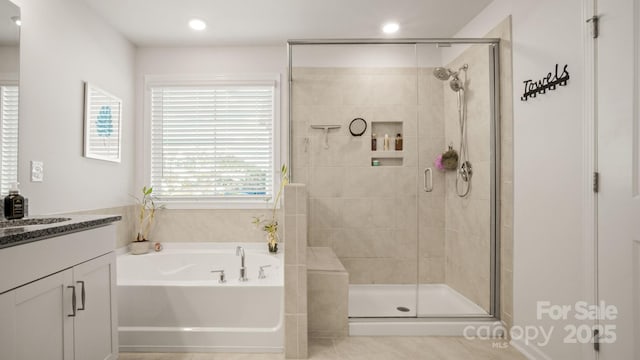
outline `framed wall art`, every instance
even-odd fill
[[[122,100],[115,96],[85,81],[84,135],[84,156],[88,158],[117,162],[121,161],[121,128]]]

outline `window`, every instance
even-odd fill
[[[277,110],[276,82],[272,80],[197,84],[174,83],[166,84],[149,84],[150,96],[150,184],[159,200],[176,203],[210,202],[221,204],[262,204],[272,198],[277,181],[275,169],[277,144]]]
[[[4,195],[8,194],[11,184],[17,182],[18,160],[18,113],[19,91],[18,86],[10,85],[0,85],[0,194]]]

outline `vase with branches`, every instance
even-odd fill
[[[132,244],[132,252],[138,252],[133,250],[135,248],[144,249],[148,249],[149,240],[148,238],[154,223],[157,211],[164,208],[164,205],[158,205],[153,193],[153,188],[151,187],[144,186],[142,190],[142,197],[135,197],[138,209],[137,222],[137,234]]]
[[[264,216],[265,215],[255,216],[252,222],[259,228],[260,228],[267,233],[268,246],[269,252],[274,253],[278,252],[278,231],[277,210],[280,199],[281,199],[284,188],[288,183],[288,169],[285,163],[283,164],[280,173],[280,186],[273,203],[270,216],[267,220]]]

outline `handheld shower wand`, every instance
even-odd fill
[[[468,151],[466,123],[467,117],[465,86],[466,82],[466,76],[469,64],[465,64],[456,71],[442,67],[436,67],[433,72],[434,76],[438,79],[444,81],[451,79],[449,83],[450,88],[457,94],[458,115],[460,131],[460,142],[458,166],[456,174],[456,192],[459,197],[463,197],[467,196],[471,188],[472,166],[468,159]],[[461,189],[459,185],[461,181],[468,186]],[[464,76],[464,80],[460,79],[461,72]]]

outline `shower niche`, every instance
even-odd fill
[[[440,47],[432,40],[400,40],[396,43],[322,41],[289,43],[290,68],[292,181],[307,183],[309,191],[309,246],[330,246],[349,273],[349,303],[352,334],[363,334],[357,319],[368,318],[383,322],[390,318],[426,318],[495,320],[499,314],[498,241],[497,154],[495,143],[498,133],[494,116],[497,112],[498,41],[490,39],[467,42],[451,39],[451,47]],[[315,117],[336,118],[345,129],[354,114],[370,120],[370,127],[362,137],[335,133],[333,152],[323,151],[318,144],[305,147],[306,130]],[[465,135],[468,141],[463,145],[475,175],[469,182],[470,191],[456,191],[458,171],[443,172],[437,169],[433,161],[451,144],[457,151]],[[397,133],[402,136],[402,150],[394,150]],[[389,148],[384,148],[384,134],[389,136]],[[377,142],[375,151],[370,144],[374,133]]]
[[[398,150],[396,150],[396,138],[399,133],[402,137],[403,131],[403,123],[400,121],[371,121],[371,127],[372,141],[375,133],[376,145],[376,150],[371,149],[371,162],[372,166],[403,166],[403,158],[404,138],[402,138],[402,144]],[[385,134],[388,138],[388,148],[385,150]]]

